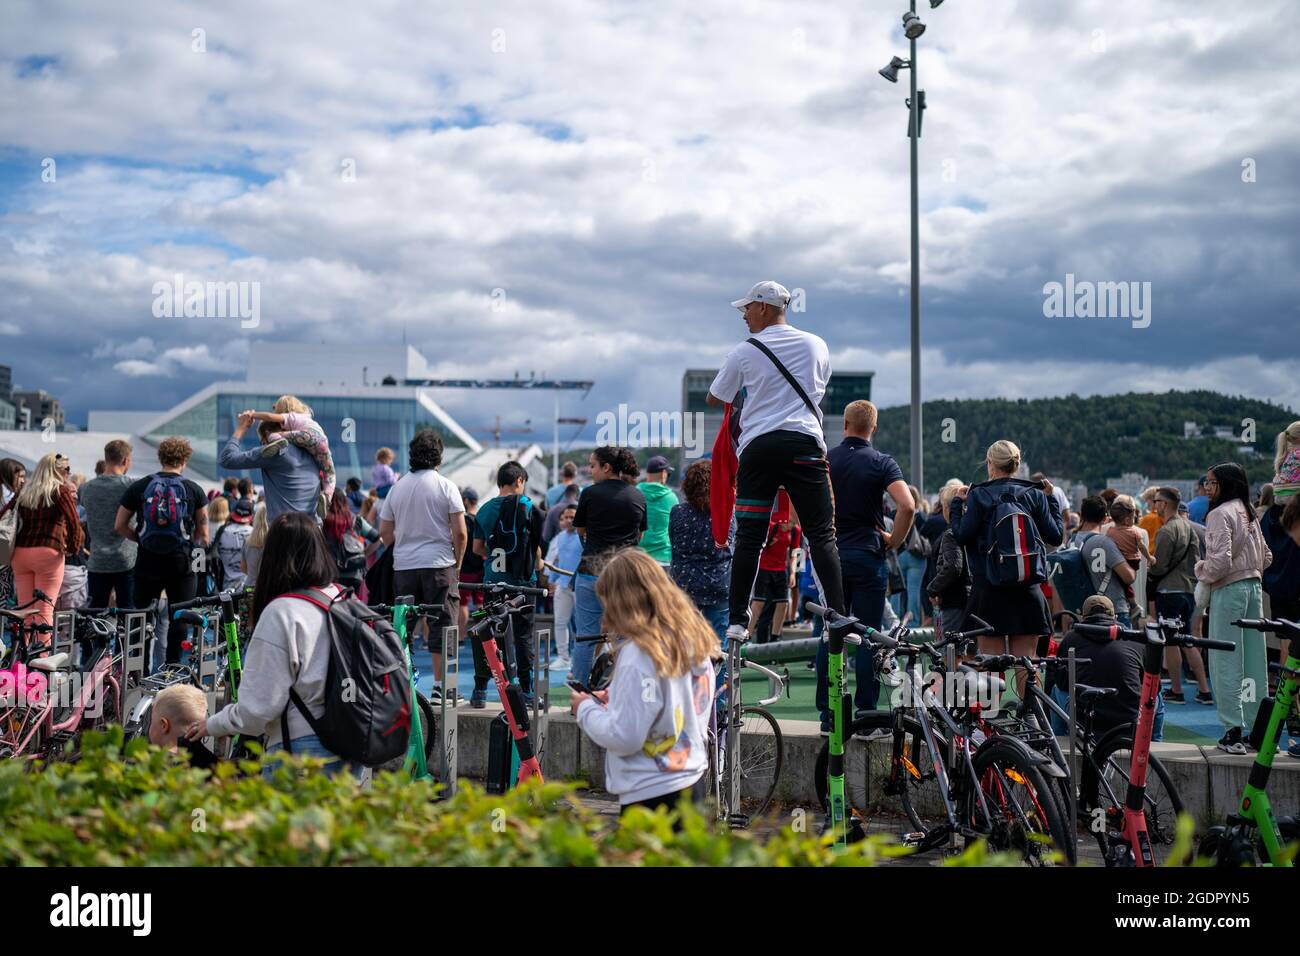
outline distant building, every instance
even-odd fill
[[[218,466],[218,450],[231,437],[238,413],[249,408],[269,411],[278,397],[289,392],[307,403],[329,439],[339,487],[355,476],[368,488],[376,451],[385,445],[396,453],[395,471],[406,473],[409,442],[416,432],[430,427],[441,435],[445,449],[441,472],[458,485],[472,484],[486,498],[495,493],[494,470],[506,460],[517,460],[528,470],[530,494],[546,490],[548,477],[542,450],[535,444],[514,448],[485,449],[433,400],[433,389],[414,384],[433,378],[425,358],[408,345],[340,347],[303,343],[260,342],[252,351],[245,380],[214,382],[168,410],[151,412],[91,410],[88,430],[76,439],[63,435],[44,450],[60,450],[65,442],[75,470],[90,473],[107,440],[124,437],[136,447],[135,464],[154,463],[160,440],[174,434],[187,438],[195,450],[186,474],[208,487],[217,486],[225,477],[245,475]],[[0,434],[0,454],[9,446],[21,460],[30,461],[40,450],[13,434]],[[247,449],[256,441],[250,433],[242,444]],[[246,475],[258,483],[258,471]],[[34,412],[33,428],[40,428]]]
[[[843,439],[843,409],[852,401],[860,399],[870,400],[874,371],[833,371],[820,406],[824,418],[823,429],[828,448],[838,445]],[[709,447],[721,424],[722,412],[720,407],[709,406],[706,399],[709,387],[717,374],[717,369],[686,369],[682,382],[682,410],[686,413],[700,413],[704,415],[704,431]]]
[[[8,402],[12,404],[12,371],[10,367],[5,365],[0,365],[0,401]]]
[[[16,419],[17,409],[12,403],[0,397],[0,430],[14,430],[16,427]]]
[[[1144,475],[1132,472],[1125,472],[1119,477],[1106,479],[1105,487],[1114,489],[1120,493],[1136,497],[1147,487],[1153,483]]]
[[[35,430],[45,430],[47,421],[52,423],[55,430],[60,432],[64,427],[64,412],[58,400],[43,389],[13,389],[12,400],[18,411],[18,417],[25,421],[20,427]],[[24,416],[23,409],[28,410]]]

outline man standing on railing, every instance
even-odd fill
[[[729,594],[729,637],[746,637],[750,626],[749,604],[777,490],[784,486],[801,521],[814,569],[829,607],[842,614],[844,610],[840,563],[834,536],[832,496],[820,406],[831,372],[828,348],[822,338],[789,325],[785,317],[791,294],[775,281],[756,283],[747,296],[732,303],[743,315],[751,337],[728,354],[706,397],[710,405],[732,404],[743,395],[737,452],[739,463],[736,485],[736,536]]]

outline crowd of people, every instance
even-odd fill
[[[704,729],[725,640],[778,640],[790,621],[810,618],[819,635],[823,618],[805,613],[811,600],[881,630],[900,620],[949,632],[974,615],[993,627],[980,651],[1031,655],[1049,652],[1063,609],[1090,622],[1138,623],[1151,614],[1180,618],[1195,634],[1236,641],[1236,652],[1168,651],[1165,705],[1185,704],[1184,671],[1197,684],[1193,702],[1217,707],[1226,751],[1244,754],[1247,731],[1269,679],[1264,635],[1231,626],[1233,619],[1300,615],[1300,421],[1278,436],[1275,483],[1253,502],[1244,468],[1230,461],[1210,468],[1187,503],[1175,487],[1149,488],[1135,499],[1109,488],[1074,504],[1043,475],[1025,476],[1019,447],[1005,438],[987,448],[985,482],[947,481],[932,498],[908,483],[897,461],[874,444],[878,410],[865,399],[843,409],[844,439],[828,449],[820,410],[831,369],[825,341],[786,322],[787,291],[765,281],[736,303],[751,336],[728,354],[710,388],[709,402],[726,407],[727,422],[710,459],[694,460],[675,484],[673,464],[658,454],[640,464],[631,448],[596,447],[583,467],[567,461],[545,494],[529,495],[530,473],[517,461],[503,463],[487,500],[442,475],[443,442],[434,430],[419,431],[408,444],[406,473],[397,473],[392,449],[379,449],[367,488],[356,475],[339,488],[327,438],[305,403],[286,394],[268,412],[244,411],[217,459],[223,468],[261,477],[232,479],[210,494],[184,476],[193,449],[179,436],[158,443],[158,472],[131,480],[132,447],[110,441],[94,479],[73,476],[58,453],[41,458],[30,477],[17,461],[0,460],[1,522],[12,509],[17,529],[12,559],[0,573],[0,600],[25,603],[40,589],[64,606],[135,607],[252,585],[253,626],[238,702],[211,716],[180,695],[154,718],[170,741],[213,735],[266,735],[269,745],[334,758],[330,769],[356,771],[329,753],[291,697],[319,717],[329,657],[322,613],[310,603],[284,599],[307,588],[383,603],[405,594],[432,612],[416,623],[441,674],[441,627],[466,624],[478,593],[461,587],[476,582],[546,587],[547,601],[512,611],[514,639],[504,650],[527,703],[536,691],[533,633],[538,609],[552,612],[554,668],[585,686],[601,635],[616,648],[613,682],[603,691],[573,693],[572,708],[585,733],[608,750],[610,787],[626,805],[672,802],[694,792],[704,772]],[[1119,684],[1116,721],[1135,708],[1141,657],[1135,645],[1089,646],[1092,663],[1079,679]],[[1080,608],[1066,608],[1046,572],[1048,553],[1077,551],[1091,584]],[[881,703],[872,646],[865,641],[854,651],[854,706],[861,712]],[[484,707],[491,674],[478,642],[470,642],[476,656],[470,707]],[[830,720],[825,642],[813,662],[823,730]],[[182,634],[167,635],[163,615],[158,628],[162,660],[178,661]]]

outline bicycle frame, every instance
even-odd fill
[[[740,752],[740,732],[742,717],[743,699],[740,675],[742,669],[749,668],[759,672],[778,686],[776,695],[759,700],[758,706],[768,706],[780,698],[780,688],[784,687],[786,678],[766,667],[744,659],[741,655],[744,642],[733,638],[728,640],[728,647],[725,670],[714,692],[710,723],[715,747],[722,753],[715,753],[713,762],[714,790],[719,820],[725,820],[733,827],[748,827],[749,819],[735,809],[740,806],[742,779],[738,772]],[[719,734],[718,715],[720,702],[725,702],[726,720],[725,733]],[[727,792],[724,800],[724,785]]]
[[[55,681],[48,679],[43,700],[33,700],[29,697],[10,712],[20,709],[35,710],[36,714],[22,722],[23,730],[7,742],[0,738],[11,750],[14,757],[37,756],[71,736],[80,726],[91,703],[98,698],[102,704],[104,687],[113,689],[120,704],[121,699],[121,687],[112,675],[113,653],[107,641],[99,650],[88,673],[89,680],[81,685],[77,700],[63,719],[56,721]],[[67,675],[71,671],[71,667],[51,673]]]

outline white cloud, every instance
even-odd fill
[[[619,9],[580,0],[467,7],[428,5],[358,18],[340,0],[305,20],[293,9],[209,8],[183,3],[98,14],[64,14],[33,1],[14,4],[0,57],[56,56],[37,77],[0,62],[0,97],[26,106],[0,115],[0,144],[34,161],[0,215],[0,297],[32,341],[28,361],[90,366],[65,403],[171,402],[212,376],[235,375],[260,339],[409,340],[445,375],[486,377],[532,371],[599,381],[589,403],[676,407],[683,368],[714,365],[743,332],[727,302],[763,276],[807,289],[810,311],[794,320],[818,331],[849,364],[877,368],[878,396],[906,402],[908,245],[905,87],[886,84],[874,71],[906,45],[892,13],[825,2],[732,4],[725,9],[675,2]],[[1054,395],[1083,384],[1116,392],[1167,381],[1295,401],[1297,254],[1290,227],[1300,209],[1294,176],[1300,121],[1289,105],[1300,91],[1281,1],[1232,12],[1170,0],[1144,5],[1142,16],[1102,0],[1072,3],[949,4],[925,14],[920,77],[929,97],[921,157],[923,309],[927,396],[1006,394],[1004,382]],[[1158,310],[1150,336],[1041,322],[1041,284],[1069,272],[1084,278],[1151,279]],[[152,283],[174,276],[261,283],[261,326],[152,318]],[[518,419],[539,413],[514,394],[499,404]],[[39,157],[59,159],[58,182],[40,182]],[[1259,182],[1240,182],[1242,157],[1259,159]],[[146,396],[124,377],[165,379]],[[190,50],[194,27],[206,30],[207,53]],[[498,399],[466,398],[472,417]],[[446,128],[477,114],[483,126]]]

